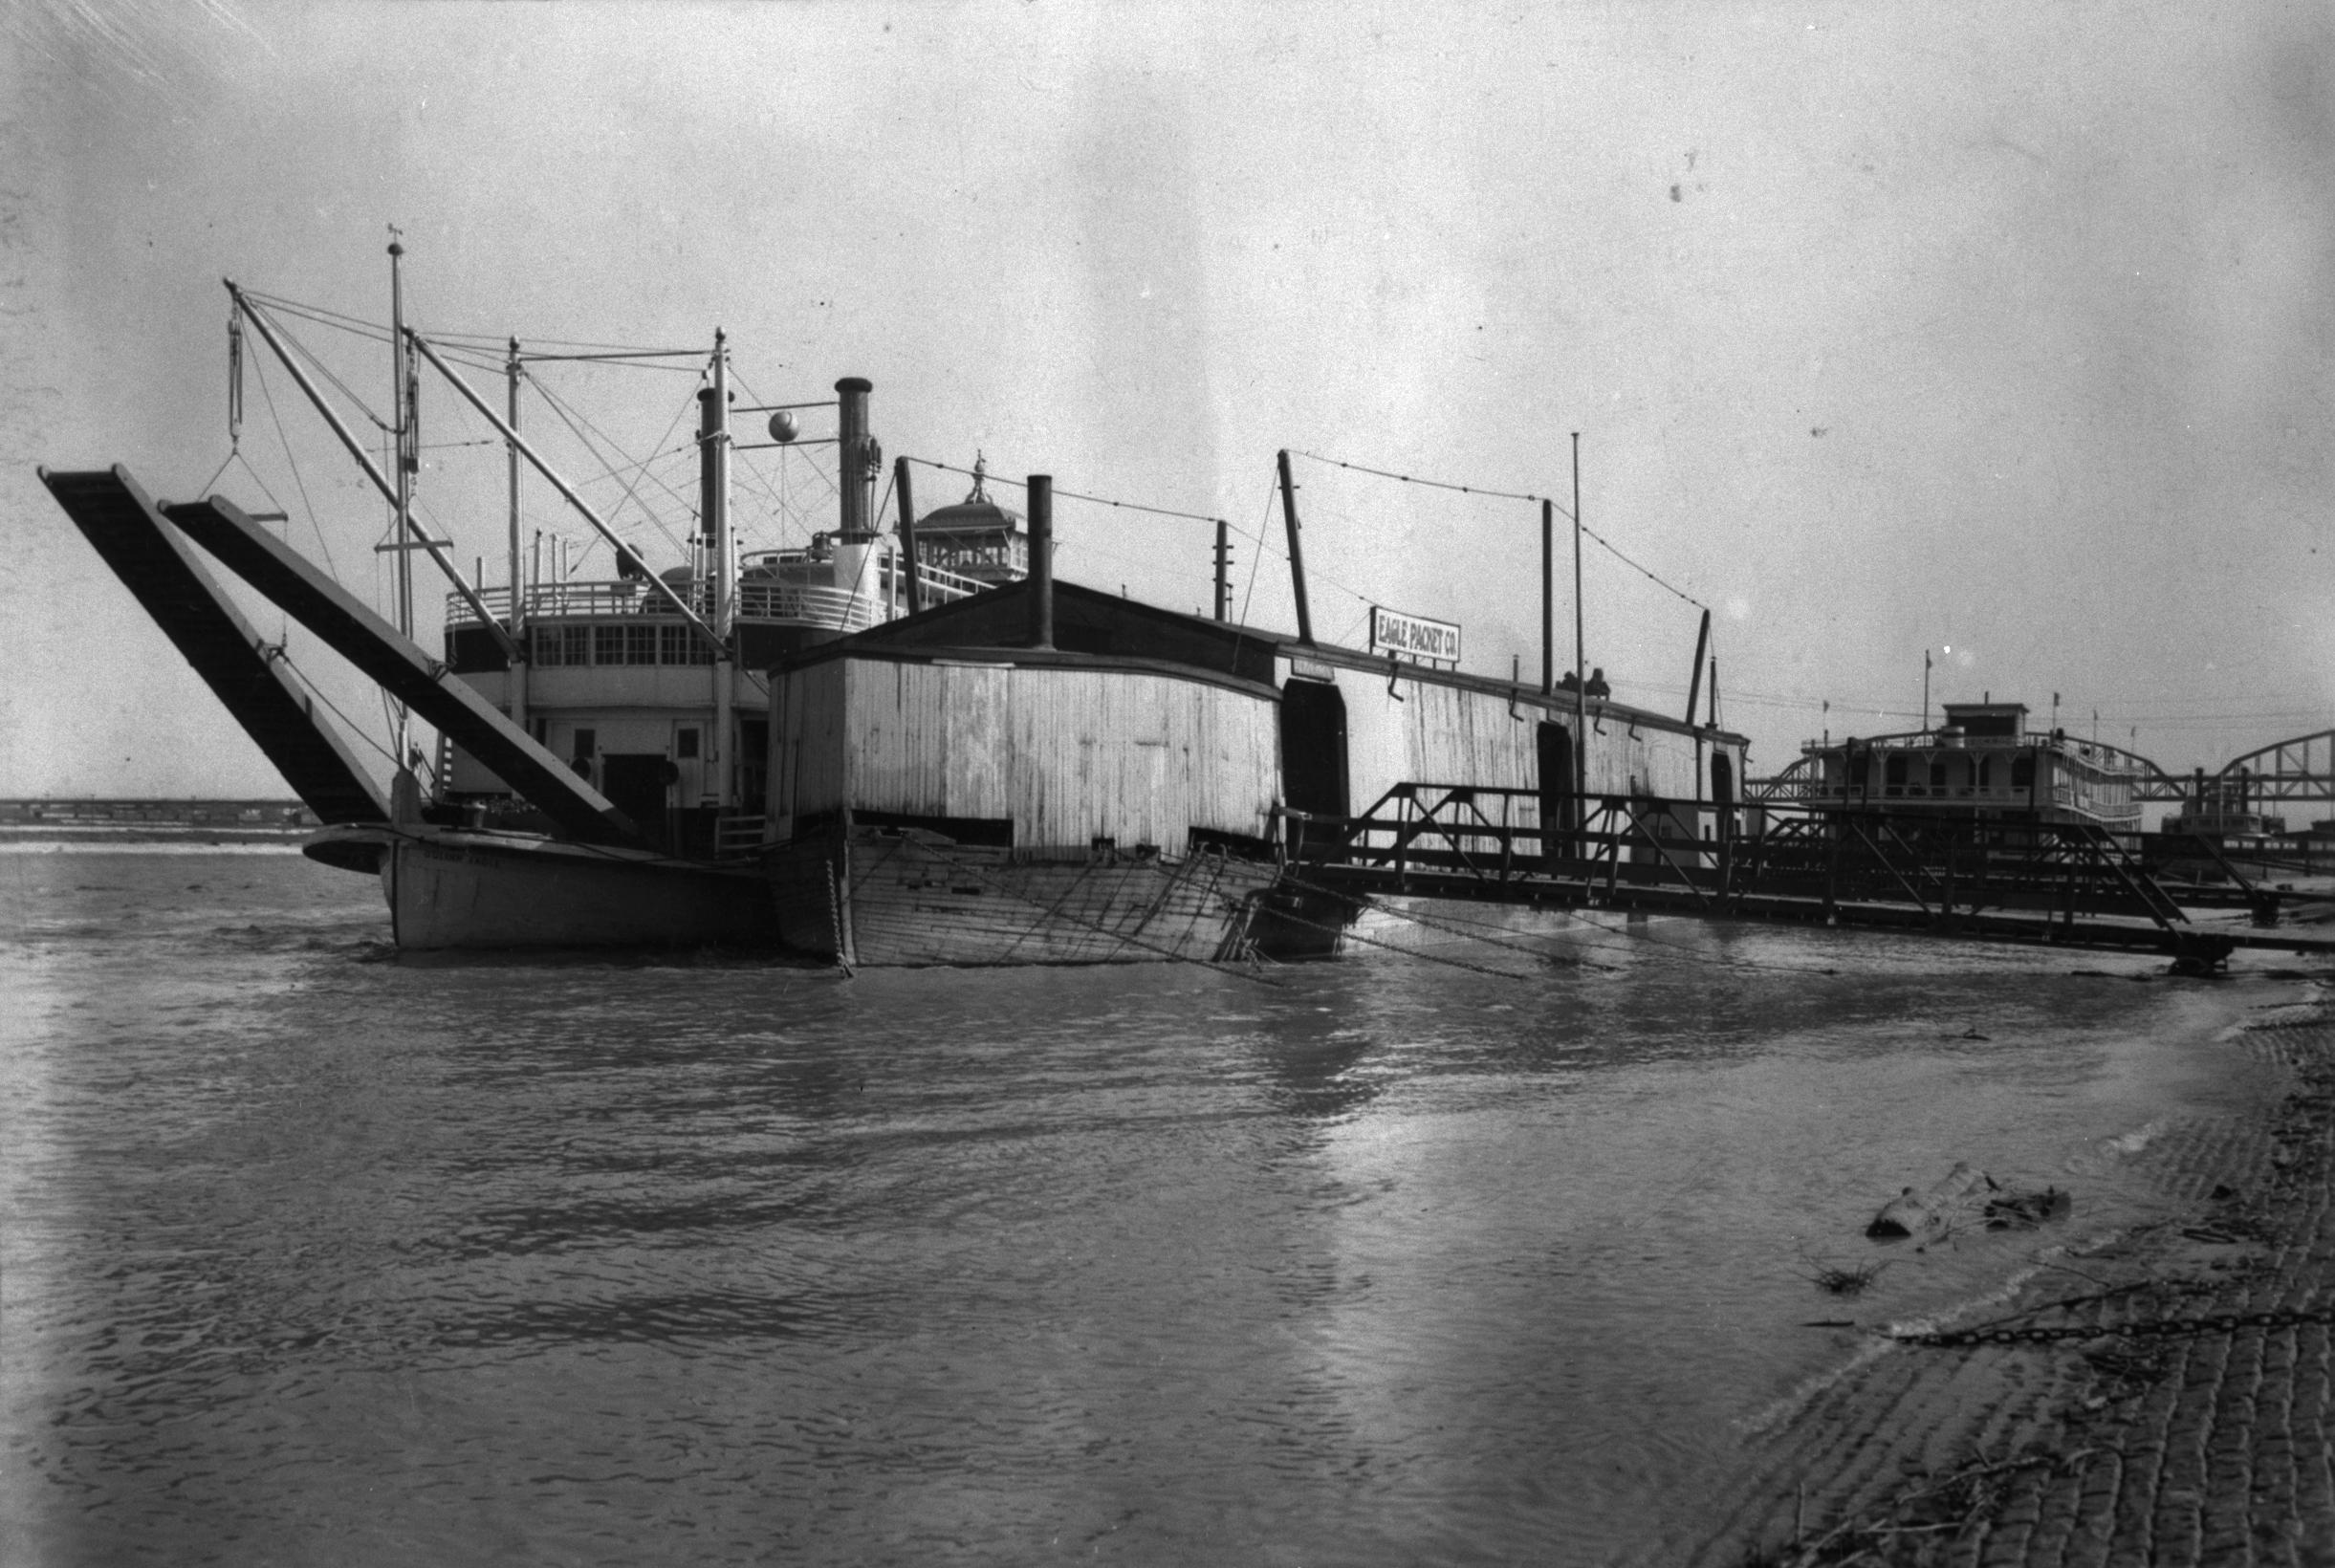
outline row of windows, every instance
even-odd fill
[[[2035,759],[2032,753],[2022,753],[2011,759],[2009,784],[2012,789],[2026,789],[2034,783]],[[1887,787],[1902,787],[1909,782],[1909,758],[1901,753],[1886,757],[1885,775]],[[1998,781],[1996,775],[1996,758],[1981,756],[1975,760],[1975,785],[1981,790],[1993,788]],[[1944,759],[1932,757],[1928,766],[1928,784],[1934,789],[1943,789],[1948,783],[1948,764]]]
[[[531,629],[530,658],[536,666],[637,665],[707,665],[712,663],[711,651],[702,638],[687,624],[658,623],[537,625]]]

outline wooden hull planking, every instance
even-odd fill
[[[857,966],[970,966],[1220,961],[1240,956],[1256,902],[1276,881],[1274,865],[1205,852],[1185,858],[1052,855],[956,844],[929,835],[862,830],[845,838],[827,835],[776,847],[766,858],[780,934],[790,947]]]

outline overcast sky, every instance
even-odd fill
[[[387,228],[403,229],[410,316],[422,329],[681,347],[727,330],[753,399],[800,401],[864,375],[886,452],[1054,476],[1061,489],[1233,521],[1239,602],[1257,623],[1295,625],[1271,477],[1277,448],[1497,490],[1570,496],[1570,431],[1582,431],[1583,519],[1650,575],[1592,545],[1586,559],[1588,655],[1628,701],[1683,709],[1699,600],[1714,609],[1723,716],[1772,773],[1809,736],[1912,728],[1931,654],[1932,700],[2014,698],[2182,770],[2334,723],[2335,13],[2324,5],[1829,5],[364,4],[23,0],[6,11],[5,344],[0,795],[287,793],[37,485],[32,468],[125,465],[158,495],[223,494],[293,512],[289,535],[376,594],[382,510],[278,374],[270,384],[295,463],[250,371],[240,463],[229,463],[224,277],[370,321],[387,318]],[[1298,459],[1317,632],[1359,642],[1369,601],[1462,623],[1471,670],[1538,669],[1538,509],[1399,484]],[[1061,575],[1189,610],[1209,601],[1210,525],[1062,501]],[[498,556],[505,529],[487,433],[438,387],[426,387],[424,501],[464,552]],[[687,413],[690,376],[544,370],[544,383],[644,456]],[[815,458],[759,456],[740,485],[763,543],[820,496]],[[319,335],[358,396],[386,403],[386,350]],[[295,656],[356,708],[359,689],[295,632]],[[528,526],[589,536],[537,486]],[[920,470],[919,506],[956,499],[965,481]],[[678,557],[643,523],[654,565]]]

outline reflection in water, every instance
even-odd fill
[[[1968,1159],[2006,1177],[2081,1179],[2084,1223],[2108,1225],[2150,1198],[2108,1149],[2133,1130],[2236,1092],[2186,991],[2069,976],[2046,958],[1835,934],[1512,917],[1494,975],[1390,953],[1274,971],[1274,988],[1202,969],[838,974],[730,963],[385,963],[372,888],[291,858],[0,857],[0,971],[16,1005],[0,1024],[13,1092],[5,1114],[7,1430],[33,1560],[551,1561],[1444,1560],[1661,1561],[1678,1556],[1744,1422],[1840,1353],[1789,1329],[1809,1312],[1803,1254],[1853,1255],[1875,1199]],[[2021,1261],[2023,1242],[1983,1238],[1892,1267],[1880,1309],[1898,1317],[1968,1298]]]

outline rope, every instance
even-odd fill
[[[1080,500],[1106,506],[1181,519],[1231,524],[1225,519],[1211,515],[1176,511],[1085,494],[1057,488],[1051,492],[1058,497]],[[910,457],[907,461],[937,469],[972,476],[973,470],[931,460]],[[985,471],[978,475],[985,481],[1026,490],[1026,484]]]
[[[273,399],[266,376],[263,369],[258,375],[258,380],[271,419],[284,451],[287,464],[302,497],[304,510],[316,535],[330,573],[337,579],[338,576],[337,565],[333,560],[328,540],[325,535],[311,498],[308,493],[288,436],[282,426],[280,417]],[[251,468],[247,458],[246,468]]]
[[[1582,532],[1617,558],[1668,592],[1700,610],[1710,607],[1682,589],[1671,584],[1626,554],[1594,530],[1579,522],[1572,512],[1553,498],[1525,492],[1513,492],[1430,480],[1332,459],[1312,452],[1293,451],[1295,455],[1339,468],[1434,489],[1495,498],[1544,503],[1581,528]]]
[[[338,708],[294,661],[288,649],[281,649],[277,657],[309,693],[321,703],[358,737],[394,764],[399,761],[390,751]]]
[[[283,341],[355,405],[360,412],[382,432],[392,432],[395,428],[392,424],[381,418],[365,401],[301,341],[277,321],[276,325]],[[257,298],[246,293],[247,301]],[[384,332],[381,340],[388,340]]]
[[[1293,449],[1292,454],[1338,468],[1439,490],[1495,498],[1546,503],[1570,521],[1574,518],[1571,511],[1551,497],[1522,492],[1512,492],[1427,479],[1329,458],[1310,452]]]
[[[616,477],[623,488],[622,501],[630,503],[676,550],[687,551],[679,537],[637,494],[643,479],[651,478],[669,495],[686,505],[686,500],[661,478],[651,475],[649,466],[669,453],[664,446],[687,411],[685,403],[656,445],[659,450],[636,465],[629,480],[622,477],[616,465],[608,465],[607,477]],[[591,436],[596,436],[621,452],[621,446],[579,414],[573,414],[566,403],[531,375],[527,377],[546,403],[597,461],[605,462]]]
[[[685,358],[704,359],[706,351],[701,348],[680,349],[653,349],[622,344],[550,338],[528,338],[533,341],[555,347],[600,351],[571,355],[521,355],[522,359],[567,359],[614,361],[629,359]],[[384,341],[389,338],[389,327],[364,318],[246,288],[243,292],[246,297],[337,329]],[[471,342],[498,352],[508,341],[509,334],[431,333],[433,342],[442,338]],[[657,369],[686,368],[667,366],[643,366]]]

